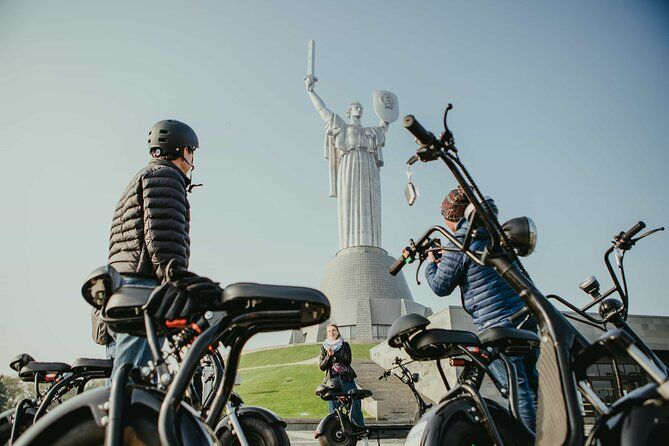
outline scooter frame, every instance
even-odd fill
[[[404,118],[404,125],[416,138],[421,146],[407,164],[412,164],[419,160],[427,162],[439,159],[444,162],[459,184],[491,237],[491,242],[480,256],[470,251],[466,243],[461,243],[446,230],[442,232],[455,246],[480,263],[492,267],[518,293],[538,322],[541,342],[541,354],[538,362],[539,384],[537,424],[537,444],[577,446],[585,443],[584,426],[579,403],[579,390],[584,393],[594,406],[605,411],[605,406],[584,380],[576,376],[572,363],[572,359],[587,358],[593,347],[546,297],[521,270],[521,265],[494,214],[485,203],[485,199],[457,155],[453,137],[446,124],[447,111],[453,107],[449,105],[444,116],[445,131],[439,141],[432,133],[428,132],[410,115]],[[603,343],[601,347],[615,354],[627,354],[656,382],[658,394],[665,400],[669,400],[669,376],[657,367],[651,358],[636,346],[633,339],[624,339],[619,332],[611,334],[611,342]],[[629,231],[622,238],[631,239],[637,232]]]

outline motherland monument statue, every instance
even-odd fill
[[[330,300],[332,308],[330,321],[338,324],[345,339],[384,339],[388,328],[396,318],[407,313],[431,314],[431,310],[414,302],[403,275],[391,276],[387,270],[394,260],[381,246],[381,192],[380,169],[384,165],[383,154],[389,125],[399,118],[399,103],[396,95],[386,90],[374,91],[372,97],[373,109],[380,121],[377,126],[366,127],[362,125],[363,107],[358,101],[351,102],[346,111],[348,122],[328,108],[315,91],[317,79],[314,73],[315,57],[315,43],[309,40],[307,74],[304,80],[309,99],[325,124],[324,155],[329,165],[329,196],[337,199],[338,211],[339,249],[335,257],[327,266],[320,288]],[[325,336],[325,324],[307,330],[302,340],[296,332],[290,342],[320,342]]]

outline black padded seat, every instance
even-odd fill
[[[321,398],[326,401],[331,400],[335,400],[341,397],[347,397],[355,400],[367,398],[373,395],[373,393],[371,390],[363,389],[352,389],[346,392],[341,390],[341,388],[332,388],[321,384],[317,388],[315,393]]]
[[[126,333],[138,336],[145,336],[145,328],[142,308],[148,301],[155,287],[151,287],[135,285],[126,285],[117,289],[107,300],[102,313],[102,319],[110,329],[117,333]]]
[[[481,345],[479,338],[474,333],[466,331],[441,329],[437,328],[417,333],[409,342],[412,351],[407,350],[412,359],[421,360],[436,360],[458,355],[463,354],[457,346],[469,347]]]
[[[78,358],[71,364],[71,371],[76,373],[87,372],[104,372],[111,373],[113,366],[113,359],[100,359],[82,358]]]
[[[9,365],[15,371],[19,372],[22,367],[26,365],[31,362],[36,360],[28,354],[24,353],[19,355],[12,359]]]
[[[329,305],[329,302],[323,293],[317,290],[310,288],[293,286],[271,285],[245,282],[228,285],[224,290],[222,301],[223,305],[233,305],[238,303],[244,305],[251,299],[256,299],[273,301],[280,305],[283,303],[288,304],[295,301],[303,303],[313,303],[319,305]]]
[[[127,285],[121,287],[114,292],[108,300],[104,310],[105,316],[112,318],[123,318],[141,315],[141,309],[147,302],[155,287],[150,287],[134,285]]]
[[[389,346],[399,348],[402,346],[402,342],[418,331],[424,330],[430,323],[428,319],[418,314],[413,313],[409,313],[395,320],[388,331],[387,338]]]
[[[24,381],[33,381],[37,373],[41,374],[43,376],[47,374],[68,372],[72,369],[69,364],[57,362],[42,362],[32,361],[20,369],[19,378]]]
[[[479,334],[479,338],[482,344],[486,346],[493,346],[505,351],[507,354],[522,354],[539,345],[540,341],[539,337],[533,332],[527,330],[523,330],[510,327],[494,327],[486,330]]]

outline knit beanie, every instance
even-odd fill
[[[464,216],[464,212],[469,202],[461,186],[457,186],[459,187],[449,192],[442,202],[441,209],[441,213],[446,220],[453,222],[457,222]]]

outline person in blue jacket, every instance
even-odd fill
[[[496,273],[492,267],[478,265],[462,252],[443,251],[439,259],[430,251],[425,271],[425,277],[431,289],[439,296],[448,296],[459,286],[464,308],[471,316],[478,333],[493,327],[514,327],[509,318],[524,306],[523,301],[507,282]],[[510,357],[516,368],[518,379],[519,412],[524,422],[530,429],[535,430],[536,397],[538,388],[538,378],[536,368],[538,348],[528,354]],[[462,189],[458,188],[448,193],[442,203],[441,212],[446,224],[459,240],[463,241],[469,228],[469,222],[464,217],[464,212],[469,202]],[[485,228],[481,227],[476,230],[471,249],[480,252],[488,243],[490,238]],[[503,384],[507,383],[506,370],[499,360],[491,364],[490,369]],[[523,327],[536,332],[536,322],[532,319]]]

